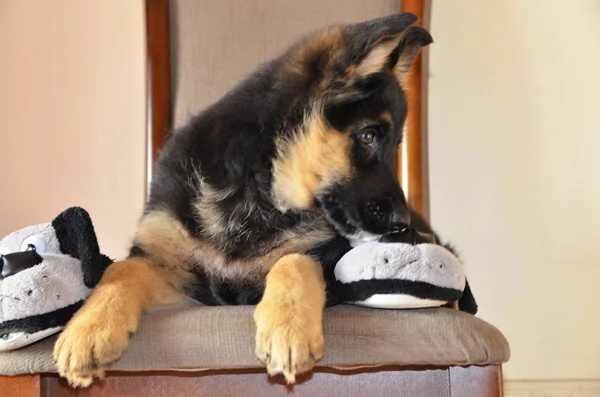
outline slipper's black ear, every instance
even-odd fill
[[[339,304],[341,301],[341,295],[339,289],[339,283],[335,277],[334,271],[337,264],[344,255],[352,249],[349,242],[344,238],[339,236],[327,242],[310,249],[306,254],[316,259],[322,265],[326,284],[326,307],[330,307]]]
[[[64,211],[52,221],[60,246],[62,252],[80,260],[84,277],[84,283],[87,287],[92,288],[99,282],[106,268],[112,263],[111,259],[100,253],[97,239],[91,219],[88,213],[83,208],[77,207],[71,207]]]
[[[462,297],[458,301],[459,310],[475,315],[478,310],[478,306],[469,285],[468,281],[466,281],[465,289],[464,289]]]

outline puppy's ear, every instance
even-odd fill
[[[349,48],[347,61],[349,74],[353,77],[365,77],[379,72],[386,68],[391,68],[399,79],[403,79],[405,75],[421,47],[433,41],[430,35],[425,29],[411,26],[417,21],[417,17],[410,13],[401,13],[349,26],[351,41]]]
[[[399,81],[404,81],[405,77],[409,70],[420,49],[425,46],[431,44],[433,40],[429,32],[421,27],[414,26],[407,29],[402,38],[398,47],[394,50],[389,59],[390,61],[390,65]]]
[[[347,49],[346,64],[350,73],[362,77],[379,72],[389,64],[389,57],[396,49],[400,43],[404,32],[417,21],[417,17],[413,14],[409,13],[400,13],[385,17],[379,18],[348,26],[348,30],[350,43]]]

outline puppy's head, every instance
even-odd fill
[[[427,30],[413,25],[416,21],[415,15],[404,13],[356,24],[330,27],[295,45],[281,60],[280,69],[288,81],[294,81],[303,105],[303,119],[291,135],[278,138],[276,157],[273,164],[273,189],[276,202],[281,210],[318,208],[323,211],[331,222],[341,234],[352,239],[374,238],[406,227],[410,221],[409,211],[396,174],[396,151],[401,138],[407,111],[407,104],[403,86],[404,78],[420,48],[433,42]]]

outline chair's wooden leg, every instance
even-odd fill
[[[503,397],[501,365],[489,365],[482,367],[475,366],[463,367],[449,367],[450,379],[450,388],[452,397]]]
[[[41,386],[41,375],[37,374],[35,375],[3,376],[0,376],[0,396],[21,397],[41,397],[42,393]]]

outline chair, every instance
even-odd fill
[[[502,363],[509,359],[508,342],[495,327],[476,317],[446,308],[399,311],[376,310],[342,305],[326,310],[324,327],[327,346],[326,355],[312,374],[304,375],[295,387],[286,386],[282,377],[269,378],[253,354],[254,330],[251,307],[216,307],[163,309],[149,314],[123,357],[113,368],[104,382],[97,382],[88,389],[72,389],[55,374],[51,356],[54,337],[11,353],[0,353],[0,395],[5,396],[207,396],[274,396],[290,394],[300,396],[462,396],[485,397],[502,395]],[[281,51],[300,34],[331,23],[356,21],[403,10],[426,16],[427,4],[423,1],[361,0],[295,1],[244,0],[221,2],[210,0],[146,0],[148,68],[148,172],[150,180],[155,157],[171,127],[183,124],[189,116],[215,100],[256,65]],[[409,83],[411,108],[407,128],[406,148],[399,151],[399,176],[404,163],[408,165],[407,179],[409,204],[427,216],[427,203],[424,135],[420,129],[425,107],[421,97],[424,69],[417,60]]]

